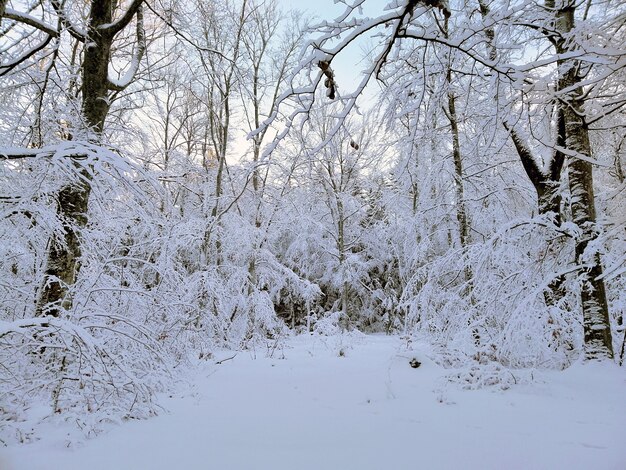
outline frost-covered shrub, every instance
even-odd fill
[[[100,318],[90,314],[79,318],[67,319],[43,317],[0,323],[0,359],[3,365],[3,386],[0,395],[3,405],[0,419],[3,423],[3,439],[19,441],[24,434],[24,427],[38,423],[24,423],[29,409],[35,406],[43,409],[41,419],[49,419],[56,415],[79,426],[86,436],[96,433],[108,422],[134,418],[143,418],[153,414],[158,410],[152,399],[156,392],[163,389],[168,372],[167,360],[156,342],[145,332],[137,334],[143,328],[124,318]]]
[[[411,294],[404,297],[409,323],[414,330],[426,332],[443,345],[477,361],[493,360],[509,366],[520,367],[538,365],[564,367],[574,359],[582,344],[582,330],[578,313],[578,299],[570,294],[575,277],[565,275],[572,250],[570,237],[566,229],[552,226],[546,217],[512,223],[485,243],[473,245],[466,250],[452,251],[419,269],[411,282]],[[552,293],[554,280],[559,280],[558,292],[550,302],[547,295]]]
[[[285,324],[276,315],[275,306],[285,297],[308,303],[319,297],[319,288],[279,261],[263,244],[258,228],[243,214],[225,213],[218,220],[206,213],[213,203],[200,169],[191,167],[185,195],[176,194],[179,189],[174,184],[163,187],[154,174],[124,163],[92,161],[89,167],[93,183],[88,226],[73,228],[80,230],[81,258],[77,281],[67,292],[71,302],[60,317],[35,316],[35,304],[49,237],[63,238],[63,222],[56,212],[55,194],[63,184],[72,184],[75,173],[70,162],[41,159],[26,166],[3,167],[2,187],[21,196],[7,205],[0,232],[9,242],[0,246],[3,253],[0,307],[0,395],[3,406],[3,440],[23,439],[27,433],[29,409],[39,404],[38,420],[66,419],[77,424],[87,435],[97,432],[105,422],[148,416],[157,411],[153,394],[171,384],[173,369],[199,357],[207,358],[215,348],[252,348],[276,342],[285,335]],[[65,171],[55,171],[55,164]]]

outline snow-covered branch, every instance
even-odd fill
[[[143,10],[140,3],[136,10],[136,49],[126,72],[121,78],[117,79],[109,77],[108,80],[108,85],[111,90],[116,91],[123,91],[132,82],[136,75],[146,50],[146,42],[143,15]]]

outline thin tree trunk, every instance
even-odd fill
[[[244,0],[241,5],[238,21],[238,25],[235,37],[234,47],[230,61],[230,68],[224,77],[224,81],[219,87],[221,109],[219,109],[219,122],[215,123],[212,118],[212,127],[211,132],[213,136],[217,135],[217,139],[213,138],[218,162],[215,187],[215,203],[211,211],[212,224],[219,224],[221,200],[223,191],[224,172],[226,168],[226,156],[228,148],[228,141],[230,134],[230,120],[231,116],[230,101],[233,90],[236,70],[238,66],[239,55],[242,42],[242,35],[246,22],[247,0]],[[216,255],[216,265],[222,265],[222,244],[218,235],[215,239]],[[204,236],[205,251],[208,255],[211,232],[207,230]],[[209,71],[219,77],[220,73],[213,63],[213,69]],[[211,114],[216,110],[209,110]]]
[[[461,248],[467,248],[469,237],[469,224],[465,204],[463,177],[463,164],[461,154],[456,106],[456,100],[453,91],[449,89],[448,94],[448,108],[446,114],[450,124],[452,139],[453,159],[455,171],[455,186],[457,219],[459,226],[459,233]],[[451,87],[451,70],[449,67],[446,75],[447,85]]]
[[[616,149],[615,154],[614,160],[615,170],[615,175],[620,183],[621,185],[625,180],[625,176],[623,167],[621,159],[622,148],[626,140],[626,136],[621,138],[621,139]]]
[[[460,243],[464,253],[469,243],[469,236],[470,226],[467,215],[467,211],[465,203],[463,169],[463,164],[460,143],[458,123],[458,119],[456,111],[456,98],[452,86],[452,64],[451,57],[446,70],[446,77],[448,105],[447,109],[445,113],[449,121],[452,137],[453,163],[454,161],[455,175],[456,217],[458,222]],[[471,297],[473,273],[468,263],[464,267],[465,279],[468,284],[467,290]],[[448,37],[448,18],[446,17],[444,24],[445,37]]]
[[[463,166],[460,148],[458,121],[456,111],[454,94],[450,91],[448,94],[448,117],[451,129],[452,136],[453,158],[455,173],[456,207],[457,219],[459,226],[459,231],[460,243],[463,248],[467,248],[469,237],[469,224],[465,205],[463,175]],[[450,85],[451,77],[451,72],[449,68],[447,74],[448,85]]]

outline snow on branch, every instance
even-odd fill
[[[118,91],[123,91],[133,80],[139,68],[139,65],[145,53],[146,47],[145,33],[143,21],[143,10],[140,4],[136,11],[136,23],[137,49],[134,54],[128,69],[124,75],[119,79],[108,78],[108,85],[111,90]]]
[[[0,321],[0,338],[12,333],[24,334],[26,330],[33,328],[40,329],[52,328],[65,331],[80,339],[81,343],[91,352],[97,351],[99,347],[98,341],[88,332],[84,328],[61,319],[55,317],[48,316],[44,317],[39,317],[16,320],[11,322],[4,321]]]
[[[397,21],[405,16],[405,9],[390,11],[374,19],[368,18],[346,20],[355,7],[349,7],[343,15],[333,22],[324,22],[313,28],[322,34],[319,37],[308,41],[303,47],[300,57],[300,61],[289,80],[291,87],[278,97],[274,110],[259,128],[249,134],[248,138],[253,138],[259,133],[264,131],[276,121],[280,119],[282,109],[292,103],[295,109],[287,116],[281,116],[285,121],[285,127],[266,148],[263,153],[262,158],[266,158],[287,135],[299,116],[304,115],[305,120],[315,101],[315,93],[323,76],[328,90],[327,96],[332,99],[339,95],[338,88],[331,66],[332,60],[344,49],[357,39],[372,30],[385,25],[391,21]],[[381,65],[381,55],[379,55],[373,66],[364,72],[364,78],[354,92],[347,96],[341,97],[339,101],[344,103],[344,109],[338,113],[338,119],[344,119],[349,113],[372,76]],[[317,68],[321,69],[315,78],[308,77],[308,83],[300,86],[296,85],[304,71],[311,71]],[[349,32],[340,42],[333,47],[327,47],[328,43],[337,39],[344,32]],[[339,127],[336,126],[329,139],[334,135]],[[393,37],[388,39],[393,42]]]
[[[215,48],[200,46],[195,40],[191,38],[180,28],[173,23],[172,19],[162,14],[156,9],[151,6],[147,1],[144,5],[149,9],[151,13],[162,21],[171,29],[175,36],[181,39],[199,52],[204,52],[218,56],[222,59],[232,64],[233,60]]]
[[[87,36],[86,32],[72,23],[72,22],[67,15],[63,6],[58,0],[51,0],[52,5],[60,20],[64,28],[76,39],[81,42],[84,42]]]
[[[0,160],[16,160],[39,157],[51,157],[59,155],[59,151],[63,151],[63,156],[78,159],[86,159],[87,156],[82,146],[73,144],[73,145],[66,147],[57,145],[40,148],[3,147],[0,147]],[[75,151],[69,150],[71,148],[75,149]]]
[[[364,2],[360,0],[346,8],[343,14],[333,21],[325,21],[310,29],[318,33],[318,37],[310,40],[303,47],[299,64],[290,78],[290,88],[279,96],[275,109],[259,128],[249,134],[248,138],[252,139],[259,133],[264,131],[276,121],[284,120],[284,128],[264,150],[262,158],[266,158],[287,135],[299,116],[304,116],[304,123],[315,101],[315,94],[323,76],[328,98],[334,99],[339,95],[339,102],[343,103],[343,109],[337,113],[336,118],[342,122],[352,109],[372,76],[379,78],[379,74],[386,62],[388,56],[397,40],[407,36],[407,29],[412,18],[420,16],[432,8],[439,9],[446,18],[452,15],[447,1],[435,0],[411,0],[407,2],[392,2],[385,7],[385,12],[374,18],[360,18],[352,16],[355,11],[359,10]],[[342,97],[331,64],[335,57],[358,39],[372,33],[377,29],[390,27],[393,32],[387,36],[380,46],[382,50],[376,57],[370,67],[363,71],[364,78],[354,92]],[[322,145],[330,141],[341,125],[339,121]],[[281,108],[293,106],[293,111],[287,116],[281,115]],[[436,35],[432,34],[418,39],[442,41]],[[310,75],[304,79],[309,82],[302,86],[299,81],[306,72]],[[315,78],[310,77],[311,72],[317,69],[321,69]],[[478,58],[489,66],[494,65]],[[421,5],[421,10],[416,9]]]
[[[101,25],[99,28],[102,32],[114,35],[126,27],[130,22],[135,14],[138,14],[144,1],[145,0],[133,0],[133,1],[124,14],[116,21],[112,23],[108,24]]]
[[[27,60],[38,52],[45,48],[51,41],[54,36],[48,35],[44,39],[23,53],[19,56],[5,63],[0,64],[0,77],[5,75],[19,65]]]
[[[7,8],[4,15],[5,18],[13,20],[33,27],[40,30],[53,37],[58,37],[59,33],[56,28],[52,27],[42,20],[26,13],[19,12],[13,9]]]

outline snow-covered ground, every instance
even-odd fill
[[[243,352],[219,365],[214,363],[233,354],[220,353],[203,367],[177,392],[162,399],[168,411],[151,420],[125,423],[96,438],[68,448],[67,429],[50,429],[46,438],[32,444],[0,449],[0,468],[4,470],[51,470],[270,469],[274,470],[463,469],[626,469],[626,369],[609,364],[578,364],[563,372],[513,371],[487,367],[471,370],[444,369],[429,360],[426,346],[410,345],[395,337],[371,336],[342,338],[298,337],[288,341],[284,348]],[[415,356],[423,364],[418,368],[411,368],[408,361]]]

